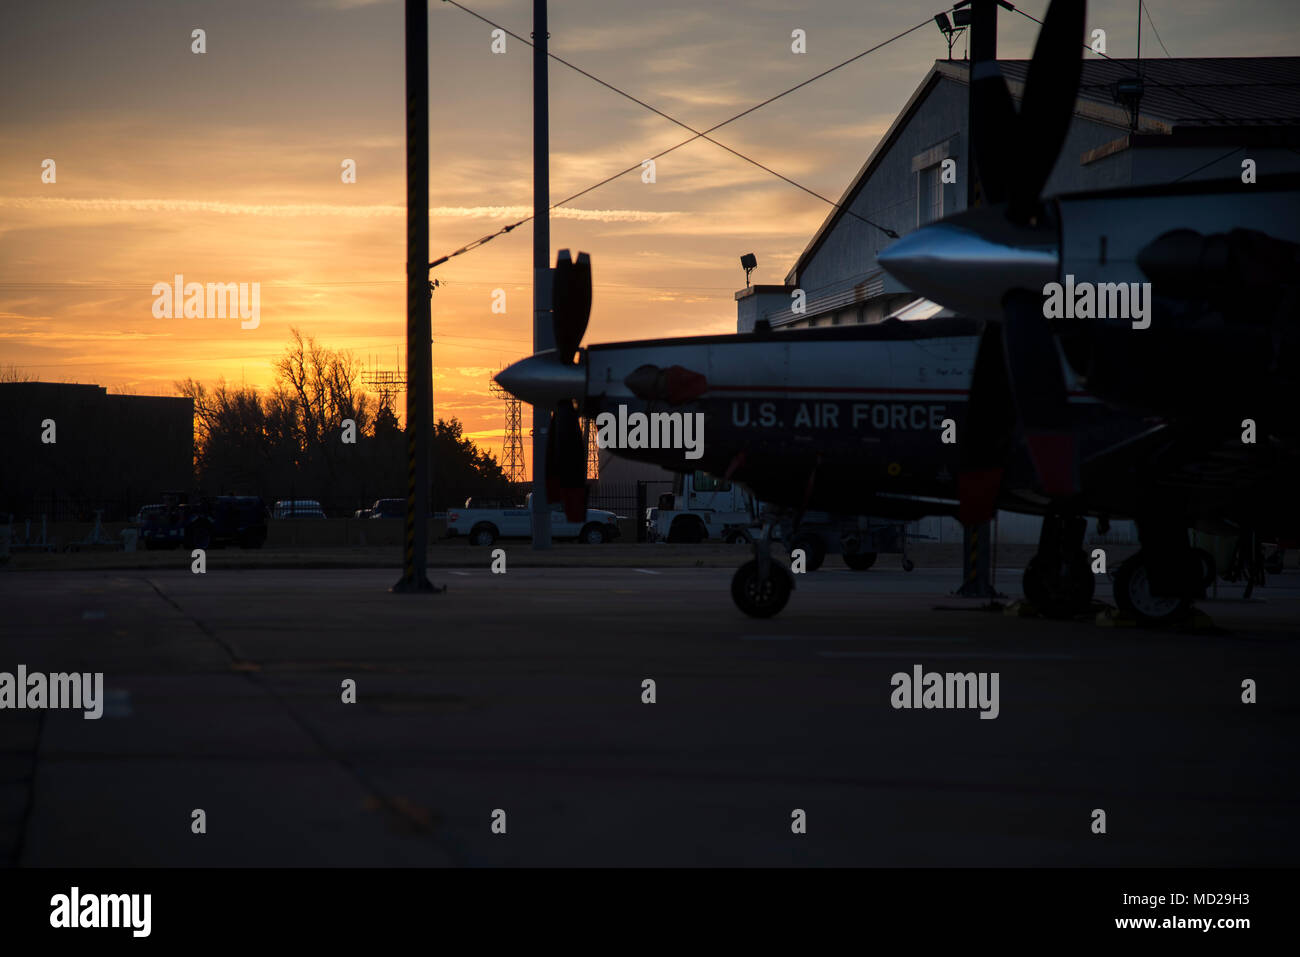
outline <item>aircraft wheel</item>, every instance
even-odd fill
[[[1123,563],[1117,571],[1114,580],[1114,595],[1117,605],[1124,613],[1145,623],[1162,624],[1178,620],[1189,612],[1192,603],[1188,598],[1156,596],[1151,591],[1145,563],[1140,550]]]
[[[877,557],[877,552],[859,552],[855,553],[843,553],[842,557],[847,567],[855,571],[864,571],[869,569],[875,564]]]
[[[1088,610],[1095,587],[1094,578],[1083,551],[1069,557],[1064,568],[1058,563],[1044,562],[1038,553],[1030,560],[1025,569],[1022,582],[1026,600],[1045,616],[1052,618],[1068,618]]]
[[[812,535],[800,535],[795,537],[791,545],[791,551],[800,547],[805,551],[806,563],[805,567],[807,572],[815,572],[821,567],[825,560],[826,552],[825,545],[819,537]]]
[[[732,597],[738,608],[751,617],[768,618],[778,614],[786,605],[794,586],[792,577],[783,567],[775,563],[770,563],[767,582],[759,582],[757,561],[751,560],[737,570],[731,584]]]

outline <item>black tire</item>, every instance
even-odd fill
[[[586,544],[597,545],[605,543],[608,539],[608,535],[605,529],[602,525],[595,523],[590,523],[582,529],[579,538],[581,542]]]
[[[499,534],[497,528],[490,523],[480,523],[472,528],[468,536],[470,545],[487,547],[495,543]]]
[[[667,539],[668,543],[679,544],[697,544],[707,540],[707,531],[703,523],[697,516],[677,516],[673,521],[670,527]]]
[[[914,563],[910,559],[904,558],[901,564],[903,571],[909,573],[913,571],[915,567]]]
[[[796,549],[802,548],[805,553],[806,563],[805,567],[807,572],[815,572],[823,565],[826,555],[825,545],[819,537],[812,535],[797,535],[791,545],[791,554]]]
[[[782,566],[774,562],[769,565],[768,581],[760,583],[758,579],[758,564],[756,560],[751,560],[740,567],[732,578],[731,593],[736,606],[747,615],[758,618],[769,618],[779,613],[786,605],[794,586],[793,578]]]
[[[732,529],[726,533],[724,540],[726,544],[752,545],[753,541],[752,535],[746,529]]]
[[[1026,566],[1022,581],[1026,600],[1041,614],[1050,618],[1069,618],[1088,610],[1095,590],[1095,580],[1085,556],[1081,551],[1077,556],[1073,556],[1064,572],[1052,563],[1042,561],[1036,554]]]
[[[1117,606],[1127,615],[1147,624],[1164,624],[1179,620],[1189,612],[1192,604],[1191,599],[1185,598],[1159,597],[1151,594],[1144,560],[1140,550],[1124,562],[1117,571],[1114,578],[1114,595]]]
[[[878,557],[876,552],[858,552],[854,553],[843,553],[842,557],[847,567],[855,571],[865,571],[870,569],[875,563]]]

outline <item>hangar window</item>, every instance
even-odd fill
[[[934,164],[918,171],[918,192],[917,225],[921,226],[939,219],[943,217],[943,188],[940,164]]]

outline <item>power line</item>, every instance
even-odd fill
[[[1140,4],[1146,15],[1147,20],[1153,31],[1159,44],[1167,57],[1171,56],[1162,40],[1154,23],[1151,17],[1148,6],[1140,0]]]
[[[1170,92],[1182,97],[1202,109],[1214,114],[1218,119],[1231,120],[1226,114],[1186,93],[1181,87],[1162,83],[1144,77],[1143,82],[1147,84]],[[1043,21],[1016,7],[1010,7],[1015,12],[1042,26]],[[1100,58],[1113,61],[1117,59],[1104,53],[1097,53]],[[1085,49],[1091,50],[1091,45],[1085,42],[1081,44]]]
[[[548,56],[583,76],[705,140],[838,209],[842,208],[839,204],[744,154],[712,138],[639,98],[607,82],[559,56],[548,51]],[[529,41],[507,29],[460,4],[457,0],[443,0],[529,46],[533,46]],[[845,211],[893,238],[898,238],[896,233],[869,220],[850,210]],[[814,77],[800,85],[806,85],[819,77]],[[854,60],[866,54],[859,54]],[[847,60],[841,66],[853,61]]]
[[[785,90],[762,101],[703,131],[699,131],[548,51],[548,56],[618,94],[692,132],[692,136],[650,157],[652,162],[698,139],[703,138],[792,185],[857,218],[880,230],[892,238],[898,238],[894,231],[865,219],[852,211],[708,136],[712,133],[912,33],[933,22],[931,17]],[[430,269],[456,256],[485,244],[498,236],[502,235],[535,218],[530,215],[432,262]],[[643,167],[643,161],[627,168],[551,205],[550,209],[555,209]],[[530,42],[506,28],[453,0],[443,0],[529,46]]]
[[[1246,149],[1246,147],[1236,147],[1228,152],[1176,178],[1172,182],[1177,183],[1193,175],[1230,157],[1236,153]]]

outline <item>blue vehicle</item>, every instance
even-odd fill
[[[164,492],[162,505],[141,509],[140,538],[146,549],[185,548],[216,548],[236,544],[242,548],[260,548],[266,539],[268,511],[263,500],[256,496],[219,496],[190,503],[188,494],[183,492]]]

